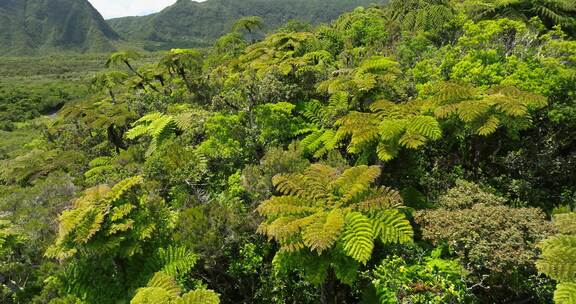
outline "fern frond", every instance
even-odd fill
[[[260,204],[257,208],[258,213],[264,216],[271,217],[282,215],[296,215],[305,214],[310,212],[314,212],[318,210],[318,208],[306,206],[305,202],[297,197],[293,196],[284,196],[278,197],[274,196]]]
[[[368,190],[373,182],[380,176],[381,170],[379,166],[358,166],[345,170],[339,178],[334,181],[334,184],[344,191],[342,194],[342,202],[347,203],[353,201],[358,196]]]
[[[343,249],[344,253],[362,264],[366,264],[371,257],[374,246],[374,233],[372,221],[361,213],[357,212],[351,212],[346,217],[346,227],[341,238],[343,245]]]
[[[340,209],[334,209],[326,214],[310,225],[303,231],[303,240],[305,245],[313,251],[317,251],[319,255],[324,251],[333,246],[340,234],[344,226],[345,222],[344,215]]]
[[[162,288],[158,287],[147,287],[138,289],[132,300],[131,299],[130,304],[171,304],[173,299],[176,299],[177,295],[173,296],[170,292]]]
[[[117,201],[120,197],[133,188],[143,183],[143,176],[132,176],[134,177],[127,178],[113,186],[107,194],[106,198],[109,202],[113,202]]]
[[[185,294],[179,299],[174,302],[174,304],[219,304],[220,302],[219,296],[216,292],[209,290],[195,290],[189,292]]]
[[[561,235],[557,235],[547,239],[538,245],[542,249],[542,253],[536,264],[539,271],[546,274],[556,280],[562,282],[576,280],[576,236]]]
[[[331,192],[327,191],[332,180],[338,177],[338,172],[336,169],[326,165],[320,164],[314,164],[307,168],[303,174],[303,179],[306,186],[307,198],[313,200],[321,202],[329,201],[331,196]]]
[[[482,126],[478,128],[477,133],[482,136],[486,136],[492,134],[497,130],[500,125],[500,119],[492,114],[486,121]]]
[[[380,142],[377,147],[376,150],[379,159],[383,161],[389,161],[393,159],[397,156],[399,152],[399,148],[395,145],[390,143]]]
[[[380,238],[384,244],[397,243],[401,244],[408,243],[413,241],[414,232],[410,223],[406,218],[404,214],[395,209],[390,209],[376,213],[373,219],[375,234],[380,237]]]
[[[189,272],[193,268],[197,261],[197,256],[189,251],[186,247],[180,246],[170,246],[166,248],[160,248],[157,253],[155,259],[161,267],[159,271],[163,272],[172,277],[177,278]]]
[[[336,122],[336,125],[339,126],[336,136],[341,139],[351,135],[351,140],[347,150],[352,153],[359,153],[363,147],[376,140],[379,136],[379,130],[380,120],[375,115],[368,113],[352,112],[347,115]]]
[[[406,130],[411,133],[418,134],[430,140],[436,140],[440,139],[442,135],[442,131],[440,125],[436,119],[430,116],[417,115],[411,118],[410,119],[406,126]]]
[[[156,272],[147,284],[147,287],[158,288],[165,290],[169,293],[171,297],[175,298],[179,296],[181,292],[181,289],[177,282],[169,275],[162,272]]]
[[[272,177],[272,183],[275,188],[281,193],[285,195],[290,195],[305,199],[307,194],[305,184],[304,186],[302,175],[298,174],[280,174]]]
[[[554,225],[558,230],[559,232],[563,234],[576,235],[576,213],[573,212],[571,213],[558,214],[554,216]]]
[[[403,205],[403,200],[399,192],[391,188],[387,187],[380,187],[375,190],[373,194],[354,205],[354,208],[359,211],[372,211],[377,210],[395,208]]]
[[[574,282],[568,282],[564,283],[561,283],[557,285],[556,290],[554,293],[554,302],[557,304],[576,304],[576,283]]]

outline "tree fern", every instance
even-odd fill
[[[143,203],[146,199],[146,195],[140,192],[143,181],[141,175],[125,179],[112,187],[101,185],[86,190],[83,196],[75,201],[72,209],[63,212],[60,218],[59,232],[54,244],[47,250],[46,255],[56,258],[63,259],[69,258],[78,253],[90,255],[104,255],[113,252],[122,256],[131,256],[138,252],[155,231],[161,229],[170,222],[169,211],[161,207],[161,203],[155,210]]]
[[[388,217],[371,216],[381,211],[392,210],[402,205],[402,199],[396,191],[386,187],[375,188],[370,185],[380,176],[380,168],[376,166],[363,166],[353,167],[343,171],[324,165],[316,164],[311,166],[302,173],[277,175],[273,179],[273,184],[282,195],[273,197],[261,204],[257,209],[260,214],[266,217],[266,221],[261,224],[258,231],[279,243],[282,254],[299,255],[308,252],[314,253],[321,259],[327,258],[334,266],[337,256],[341,255],[351,259],[357,263],[365,263],[371,258],[375,239],[399,242],[405,242],[411,235],[410,224],[402,213],[390,213]],[[380,227],[391,227],[385,229]]]
[[[220,304],[219,295],[210,290],[195,290],[182,294],[182,289],[172,277],[162,272],[158,272],[151,278],[146,287],[138,289],[134,297],[130,302],[132,304]]]
[[[347,150],[352,153],[360,153],[368,149],[375,149],[378,156],[381,160],[388,161],[396,157],[400,148],[417,149],[429,141],[438,140],[443,134],[439,123],[434,117],[426,115],[427,107],[423,102],[412,102],[404,104],[397,104],[383,100],[374,103],[371,107],[372,113],[352,112],[337,121],[338,130],[337,135],[340,140],[350,137],[350,142]]]
[[[567,213],[565,214],[559,214],[555,216],[554,223],[561,234],[547,238],[538,245],[542,252],[536,264],[539,271],[549,276],[560,283],[558,285],[554,295],[554,299],[556,303],[575,303],[576,299],[576,234],[574,228],[574,220],[576,217],[576,213]]]
[[[570,282],[566,282],[568,283],[562,283],[558,284],[556,290],[554,294],[554,302],[558,304],[575,304],[576,302],[576,283]]]
[[[472,128],[474,132],[480,135],[485,136],[492,134],[500,127],[504,127],[508,128],[512,131],[517,131],[525,129],[530,126],[532,121],[531,112],[546,106],[546,99],[538,95],[522,91],[514,87],[506,86],[499,86],[484,91],[476,89],[468,84],[453,82],[448,82],[440,86],[440,89],[432,99],[435,116],[439,119],[447,119],[451,117],[456,117],[466,125]]]
[[[154,152],[159,144],[173,133],[175,129],[175,123],[172,117],[161,113],[151,113],[141,118],[132,124],[132,128],[126,133],[126,137],[131,140],[147,135],[151,137],[151,142],[147,152],[147,156]]]
[[[346,223],[347,221],[346,229],[342,235],[343,249],[346,254],[347,255],[364,264],[371,258],[374,245],[374,237],[375,233],[373,223],[370,219],[359,212],[351,212],[346,217]]]

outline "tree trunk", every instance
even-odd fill
[[[110,125],[107,130],[108,140],[115,146],[117,154],[118,153],[120,153],[120,149],[126,150],[126,146],[124,142],[122,137],[124,132],[120,131],[121,132],[117,132],[114,125]]]
[[[329,268],[327,277],[321,288],[321,304],[338,304],[337,293],[337,279],[333,269]]]

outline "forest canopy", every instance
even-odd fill
[[[45,92],[0,91],[0,153],[0,302],[45,304],[166,303],[170,304],[283,303],[576,303],[576,2],[568,0],[463,0],[393,0],[387,5],[354,8],[329,24],[313,26],[295,20],[265,34],[263,20],[255,16],[242,18],[209,48],[172,50],[150,55],[127,49],[109,55],[88,79],[59,89],[47,87]]]

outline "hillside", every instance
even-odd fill
[[[345,11],[349,11],[359,6],[369,6],[370,4],[388,2],[381,0],[209,0],[201,3],[189,0],[179,0],[178,2],[158,13],[141,17],[127,17],[108,20],[113,29],[126,39],[140,41],[145,41],[145,48],[150,49],[168,48],[176,46],[181,47],[193,47],[209,45],[216,38],[229,31],[235,21],[240,17],[253,15],[262,17],[266,26],[265,30],[273,29],[292,19],[296,19],[314,24],[331,21]]]
[[[119,37],[108,25],[98,11],[86,0],[0,0],[0,55],[34,55],[59,51],[84,52],[100,52],[114,50],[114,43]]]

